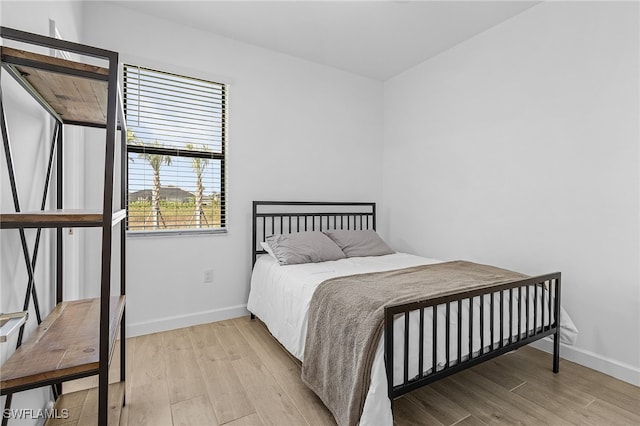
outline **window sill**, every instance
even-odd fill
[[[169,237],[198,237],[214,235],[226,235],[229,231],[226,229],[185,229],[183,230],[166,230],[144,231],[127,231],[126,234],[127,238],[135,238],[133,239],[142,238]]]

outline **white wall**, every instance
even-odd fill
[[[563,303],[582,333],[574,348],[563,348],[562,355],[635,383],[640,384],[639,187],[638,3],[548,2],[536,6],[384,83],[384,207],[382,217],[387,218],[391,244],[399,249],[441,259],[465,259],[494,264],[531,274],[563,271]]]
[[[127,272],[128,286],[127,320],[129,336],[245,314],[251,266],[251,201],[258,199],[329,200],[381,200],[382,136],[382,84],[378,82],[133,12],[111,4],[87,2],[84,9],[85,42],[121,52],[122,61],[229,84],[228,137],[228,235],[128,238]],[[87,165],[100,165],[102,151],[87,153]],[[202,272],[209,267],[214,270],[214,284],[202,284]],[[87,184],[88,203],[98,203],[100,194],[91,194],[92,184]],[[97,267],[89,267],[97,277]]]
[[[2,75],[2,91],[12,149],[21,210],[39,210],[40,206],[49,150],[52,125],[47,113],[3,70]],[[53,19],[65,39],[79,42],[82,34],[81,4],[77,2],[18,2],[3,0],[0,4],[0,23],[5,26],[49,36],[49,20]],[[1,230],[0,235],[0,312],[10,312],[22,310],[28,278],[19,237],[18,230]],[[55,242],[53,231],[44,231],[42,236],[35,275],[36,287],[43,319],[55,303],[52,255],[51,247]],[[70,183],[65,192],[65,205],[73,207],[79,198],[79,186],[77,177],[83,171],[77,164],[78,150],[82,132],[76,129],[68,129],[64,155],[65,164],[71,165],[65,168],[64,179]],[[36,409],[45,407],[50,398],[50,389],[46,387],[14,394],[12,408]],[[0,158],[0,211],[13,213],[14,207],[3,149]],[[76,253],[77,241],[73,235],[64,238],[68,249],[65,261],[70,267],[67,271],[78,271]],[[65,276],[65,295],[72,298],[77,295],[78,272],[67,272]],[[0,365],[15,351],[17,338],[16,333],[6,343],[0,344]],[[38,323],[31,303],[30,317],[26,327],[25,338],[29,336]],[[33,254],[35,231],[26,231],[30,254]],[[35,419],[11,420],[8,424],[37,424]],[[27,45],[8,42],[4,44],[27,49]],[[4,396],[0,402],[4,408]]]

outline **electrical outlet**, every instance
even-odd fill
[[[213,269],[207,269],[203,271],[203,283],[213,283]]]

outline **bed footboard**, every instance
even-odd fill
[[[488,288],[455,294],[411,303],[385,307],[384,340],[385,365],[387,376],[389,398],[393,400],[413,390],[547,336],[554,334],[553,372],[559,372],[559,343],[560,295],[561,273],[555,273],[511,282]]]

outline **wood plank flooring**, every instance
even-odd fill
[[[272,337],[261,322],[245,317],[127,339],[127,402],[120,421],[120,426],[196,425],[254,426],[267,425],[335,425],[333,418],[323,404],[300,380],[300,365]],[[551,372],[551,355],[525,346],[514,353],[507,354],[416,391],[394,402],[394,418],[397,425],[541,425],[640,425],[640,388],[628,384],[568,361],[562,360],[559,375]],[[80,385],[71,383],[64,388],[65,393]]]

